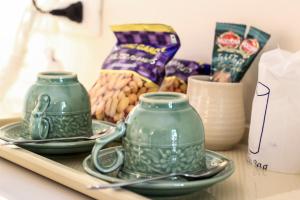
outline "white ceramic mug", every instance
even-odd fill
[[[226,150],[230,149],[240,141],[244,133],[245,125],[245,117],[243,97],[243,87],[242,83],[222,83],[210,81],[208,76],[190,76],[188,79],[188,86],[187,93],[190,103],[197,111],[203,120],[205,132],[205,142],[206,148],[213,150]]]

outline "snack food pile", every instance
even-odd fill
[[[206,64],[200,64],[195,61],[173,58],[180,46],[180,41],[178,36],[171,26],[160,24],[129,24],[112,26],[112,30],[116,37],[117,42],[113,49],[104,62],[101,69],[99,78],[92,87],[89,92],[92,109],[92,116],[97,119],[112,122],[116,122],[124,118],[134,107],[138,103],[138,99],[141,94],[149,92],[164,91],[186,93],[187,89],[187,80],[190,75],[211,75],[213,81],[220,82],[239,82],[247,71],[254,59],[269,39],[270,35],[254,27],[250,27],[249,31],[245,37],[246,25],[225,23],[217,23],[216,27],[213,54],[212,65]]]

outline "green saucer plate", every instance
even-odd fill
[[[17,145],[23,148],[39,154],[64,154],[79,153],[91,151],[93,147],[95,140],[84,140],[86,141],[63,142],[52,142],[39,144],[31,143]],[[8,141],[17,141],[23,139],[31,139],[31,136],[24,131],[21,120],[19,122],[8,124],[0,128],[0,139]],[[114,125],[110,123],[101,121],[93,120],[92,123],[93,134],[97,133]]]
[[[224,159],[229,160],[229,165],[222,171],[216,175],[210,178],[200,180],[188,181],[183,178],[173,179],[169,179],[137,184],[125,187],[128,189],[143,195],[150,196],[175,196],[187,194],[201,190],[211,186],[224,180],[230,176],[234,171],[234,165],[233,161],[227,158],[220,154],[216,153],[212,151],[206,150],[206,164],[208,169]],[[123,182],[127,180],[122,173],[122,169],[118,169],[113,172],[105,174],[98,171],[94,166],[91,159],[90,155],[84,159],[83,163],[83,167],[85,171],[89,174],[98,178],[112,183]],[[108,164],[113,162],[116,157],[116,153],[115,152],[116,148],[123,150],[123,148],[119,146],[119,147],[113,147],[102,150],[99,154],[102,160]]]

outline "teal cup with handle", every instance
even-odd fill
[[[112,134],[108,134],[96,140],[95,146],[92,151],[92,160],[95,167],[102,173],[109,173],[121,167],[122,175],[133,175],[136,177],[145,177],[176,172],[194,172],[206,168],[204,140],[204,129],[202,121],[200,117],[193,107],[189,103],[186,94],[167,92],[159,92],[157,93],[148,93],[140,96],[138,105],[131,111],[124,122],[120,122],[116,125],[116,129]],[[106,161],[102,160],[99,152],[108,144],[121,137],[123,150],[116,147],[116,159],[108,165]]]
[[[88,136],[92,135],[92,122],[89,97],[87,92],[83,85],[79,82],[76,74],[69,72],[43,72],[38,74],[36,82],[32,85],[27,93],[23,114],[23,122],[24,130],[29,132],[33,140],[34,139],[38,139],[59,138],[81,136]]]

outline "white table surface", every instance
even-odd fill
[[[0,200],[63,200],[85,200],[92,199],[80,193],[70,189],[62,185],[41,176],[17,165],[1,158],[0,159]]]
[[[292,200],[300,199],[300,175],[293,175],[271,172],[258,169],[249,164],[246,160],[246,145],[240,145],[231,151],[225,151],[221,153],[234,160],[236,168],[235,172],[230,178],[223,182],[213,186],[204,191],[192,194],[185,197],[183,199],[193,200],[197,199],[206,200],[252,200],[256,199],[261,200]],[[32,172],[26,169],[0,158],[0,200],[13,200],[17,199],[24,200],[30,199],[55,200],[69,200],[91,199],[88,197],[57,183]],[[182,198],[175,197],[173,198],[166,198],[167,200],[182,199]]]

